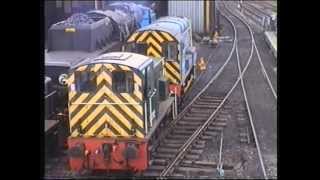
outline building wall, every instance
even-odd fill
[[[207,33],[212,32],[213,28],[214,18],[214,1],[210,0],[192,0],[194,1],[186,0],[181,0],[177,1],[173,0],[172,1],[168,0],[168,15],[171,16],[184,16],[190,19],[191,20],[193,32],[203,33]]]

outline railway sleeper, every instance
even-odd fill
[[[171,177],[176,178],[185,178],[186,176],[180,173],[172,173]]]
[[[169,139],[164,139],[162,143],[163,145],[163,143],[166,144],[182,144],[180,145],[184,144],[185,141],[181,140]]]
[[[227,124],[228,123],[224,120],[220,120],[216,119],[215,121],[210,124],[210,126],[214,126],[225,127]]]
[[[196,154],[188,154],[186,155],[185,155],[184,159],[189,160],[193,160],[194,161],[199,159],[200,155]]]
[[[155,158],[151,160],[150,159],[150,164],[153,165],[163,165],[163,166],[167,165],[167,162],[169,162],[165,159],[161,159]]]
[[[225,116],[223,115],[229,115],[229,113],[230,115],[229,110],[227,110],[223,108],[224,109],[219,110],[219,115]]]
[[[176,171],[179,172],[184,172],[199,173],[197,172],[201,173],[199,172],[204,173],[211,173],[216,172],[216,169],[214,168],[204,168],[188,167],[180,167],[176,168]]]
[[[183,160],[182,163],[183,166],[193,166],[197,165],[200,166],[204,166],[217,167],[217,163],[216,162],[202,161],[197,161]]]
[[[185,142],[186,141],[181,140],[165,139],[160,143],[160,146],[178,147],[182,146]],[[199,140],[195,141],[194,145],[196,145],[200,147],[201,146],[205,144],[206,142],[205,140],[201,140],[197,139]]]
[[[249,143],[248,139],[246,138],[240,138],[240,143]]]
[[[184,140],[185,140],[189,137],[188,136],[176,134],[171,134],[166,138],[170,139],[174,139],[181,140],[179,139]]]
[[[183,117],[182,120],[192,120],[201,121],[205,121],[209,116],[210,115],[203,114],[199,115],[201,114],[193,114],[195,115],[191,115]]]
[[[222,101],[218,100],[202,99],[198,100],[203,103],[217,104],[220,104]],[[218,106],[219,105],[217,105],[217,106]]]
[[[161,165],[152,165],[148,167],[147,171],[158,171],[159,174],[160,172],[161,171],[167,166]]]
[[[220,104],[216,102],[210,103],[212,102],[200,101],[196,101],[195,104],[200,105],[214,105],[218,106]]]
[[[223,105],[223,109],[227,110],[231,110],[232,109],[232,105],[226,104],[228,105]]]
[[[176,129],[178,130],[174,130],[173,133],[176,134],[181,134],[190,135],[194,133],[194,130],[192,129],[193,130],[189,129]]]
[[[198,105],[193,106],[193,105],[188,109],[195,112],[197,112],[198,110],[199,113],[212,111],[218,107],[219,106],[209,107],[207,106],[209,105],[201,105],[204,107],[202,107]]]
[[[192,145],[192,149],[204,149],[205,147],[205,143],[201,144],[194,144]]]
[[[178,144],[176,143],[165,143],[161,144],[161,147],[175,148],[178,148],[182,146],[184,144],[182,143]]]
[[[246,139],[248,135],[247,132],[243,132],[239,133],[240,138],[241,137],[245,137]]]
[[[187,167],[204,168],[215,168],[217,167],[217,163],[216,162],[202,161],[197,161],[183,160],[181,163],[181,164],[183,167]],[[234,168],[234,166],[230,164],[223,164],[223,169],[229,170],[233,170]]]
[[[214,138],[210,135],[203,135],[199,138],[202,140],[212,140]]]
[[[225,128],[223,126],[221,127],[222,126],[210,125],[208,128],[208,130],[213,131],[221,131]]]
[[[157,151],[159,153],[176,153],[180,150],[178,149],[168,148],[162,147],[160,148],[158,148]]]
[[[239,118],[244,117],[246,116],[246,113],[242,111],[240,112],[236,112],[237,114],[236,113],[237,117],[241,117]]]
[[[173,158],[177,155],[175,154],[171,154],[157,153],[158,154],[154,154],[153,157],[154,158],[159,158],[162,159],[160,158],[171,159]]]
[[[237,120],[240,121],[246,121],[248,120],[244,117],[240,117],[240,119],[238,116]]]
[[[199,144],[197,145],[201,144],[200,145],[207,143],[206,142],[205,140],[199,140],[198,138],[196,142],[195,140],[195,144]]]
[[[160,172],[153,172],[147,171],[143,173],[143,176],[146,177],[158,177],[160,174]]]
[[[183,121],[179,121],[178,124],[179,125],[188,125],[197,126],[202,124],[205,122],[199,121],[187,121],[181,120]]]
[[[194,104],[190,107],[193,108],[200,108],[211,109],[215,109],[219,106],[215,104]]]
[[[206,99],[215,100],[219,100],[221,101],[225,98],[221,97],[218,97],[206,95],[203,95],[198,98],[200,99]]]
[[[211,139],[212,137],[220,135],[221,134],[215,131],[205,131],[204,134],[204,136],[210,136]]]
[[[198,127],[199,126],[190,125],[186,124],[184,125],[179,127],[179,130],[190,130],[194,132]]]
[[[177,149],[161,147],[162,148],[158,148],[157,151],[159,153],[178,153],[179,151],[179,149]],[[201,149],[192,149],[188,151],[188,154],[192,154],[195,155],[200,154],[204,151]]]
[[[199,119],[204,120],[208,118],[213,111],[203,112],[205,111],[201,112],[197,112],[191,111],[184,117],[182,118],[185,119]]]
[[[201,155],[202,154],[204,150],[202,149],[192,149],[188,151],[188,155],[189,154]]]

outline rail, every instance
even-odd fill
[[[162,172],[161,171],[160,177],[167,176],[177,163],[182,160],[182,158],[187,150],[194,141],[207,126],[213,121],[215,116],[225,103],[225,101],[226,101],[237,86],[243,75],[246,71],[252,59],[252,52],[251,55],[248,60],[244,70],[239,72],[239,75],[236,81],[218,106],[215,110],[206,121],[205,123],[198,128],[182,146],[179,150],[177,155],[165,168]],[[233,28],[235,35],[234,42],[234,47],[236,47],[237,41],[236,37],[237,37],[235,24],[231,23],[233,24]],[[200,96],[211,84],[212,83],[214,78],[212,78],[212,79],[208,85],[196,96],[196,98]],[[225,17],[231,22],[232,22],[226,15]],[[194,101],[193,101],[187,106],[192,105]],[[231,52],[230,57],[232,54]],[[182,114],[181,112],[179,115]],[[252,49],[251,52],[253,51]]]
[[[245,100],[246,105],[249,117],[250,123],[253,133],[255,140],[256,145],[258,153],[259,159],[263,173],[265,179],[268,179],[265,169],[262,156],[258,139],[256,133],[251,112],[247,97],[247,94],[245,88],[244,83],[241,75],[242,89]],[[251,28],[244,20],[240,18],[236,15],[228,8],[225,6],[229,13],[231,14],[245,24],[249,30],[250,33],[252,38],[252,43],[255,48],[256,48],[255,41],[253,34],[253,32]],[[238,68],[240,71],[241,69],[240,63],[238,58]],[[245,69],[245,71],[247,67],[246,65]],[[238,57],[238,53],[237,53],[237,57]],[[237,49],[236,48],[236,53],[237,51]]]
[[[158,144],[161,140],[162,139],[168,134],[171,129],[178,121],[182,119],[182,118],[186,113],[189,108],[200,96],[200,95],[204,93],[214,81],[215,80],[217,79],[224,69],[227,64],[228,64],[231,59],[233,53],[235,49],[236,43],[237,42],[233,41],[233,46],[225,62],[220,68],[217,72],[211,79],[203,89],[192,99],[188,105],[186,105],[184,109],[179,113],[177,118],[172,121],[171,122],[168,127],[170,128],[165,129],[163,133],[161,133],[161,134],[157,140],[156,140],[155,144]]]

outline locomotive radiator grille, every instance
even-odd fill
[[[71,137],[77,137],[81,135],[90,137],[121,136],[136,136],[140,138],[144,138],[144,131],[142,97],[142,81],[140,77],[127,66],[111,64],[97,64],[90,66],[82,66],[75,71],[93,71],[96,75],[96,88],[93,92],[87,93],[75,91],[71,86],[74,86],[75,80],[75,74],[71,74],[68,80],[69,90],[69,104],[70,126]],[[114,93],[112,90],[112,71],[116,70],[129,71],[133,72],[134,89],[132,93]],[[134,134],[133,133],[132,129],[135,129]]]

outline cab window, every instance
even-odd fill
[[[167,61],[173,61],[177,60],[178,51],[176,43],[172,42],[168,42],[170,43],[166,43],[162,45],[163,52],[163,56],[165,57]]]
[[[146,55],[147,49],[147,44],[137,43],[130,43],[126,45],[126,51],[131,52],[137,53],[140,54]]]
[[[76,70],[75,74],[76,82],[76,91],[83,92],[91,92],[95,90],[96,88],[96,77],[97,79],[96,73],[89,71],[85,71],[77,72]]]
[[[133,73],[130,71],[113,71],[112,74],[112,86],[113,92],[122,93],[132,93],[133,91],[134,86],[133,79]]]

